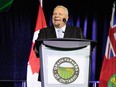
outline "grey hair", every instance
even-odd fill
[[[63,8],[65,10],[67,17],[69,13],[68,10],[65,6],[61,5],[57,5],[54,9],[59,8]]]

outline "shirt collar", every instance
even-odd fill
[[[56,28],[55,26],[55,30],[61,29],[64,33],[65,32],[66,26],[67,25],[63,26],[62,28]]]

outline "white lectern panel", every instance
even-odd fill
[[[43,87],[88,87],[89,77],[89,68],[90,52],[90,45],[87,46],[87,47],[79,49],[73,50],[61,50],[53,49],[49,47],[47,47],[44,45],[43,44],[41,49],[42,51],[41,55],[42,53],[41,63],[43,67],[42,66],[42,71],[43,75],[42,76],[44,80],[44,81],[42,80],[43,83],[42,84]]]

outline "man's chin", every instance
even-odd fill
[[[59,27],[60,26],[59,22],[58,24],[54,24],[55,27]]]
[[[58,28],[59,26],[58,25],[54,25],[54,27]]]

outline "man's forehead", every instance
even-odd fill
[[[53,10],[55,11],[56,10],[64,10],[64,11],[66,10],[61,7],[57,7]]]

